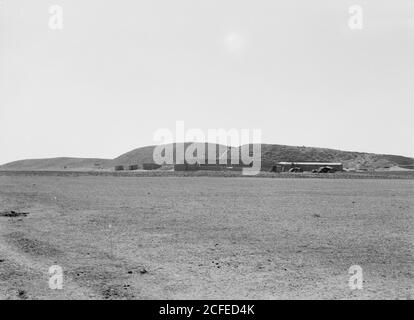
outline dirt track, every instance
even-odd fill
[[[164,298],[291,299],[314,298],[353,299],[368,298],[405,299],[413,297],[414,259],[414,180],[290,179],[178,177],[140,177],[128,179],[117,177],[0,176],[0,211],[9,210],[29,212],[26,217],[0,217],[0,299],[151,299]],[[49,290],[48,285],[48,268],[56,263],[64,269],[64,290]],[[348,270],[351,265],[360,265],[364,272],[364,290],[351,291],[348,286]]]

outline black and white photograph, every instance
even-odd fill
[[[213,315],[224,320],[229,315],[247,318],[260,313],[257,303],[265,301],[306,300],[413,300],[414,290],[414,0],[118,0],[0,0],[0,300],[112,300],[159,301],[153,313],[167,319]]]

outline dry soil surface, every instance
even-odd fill
[[[0,176],[0,212],[20,212],[29,214],[20,216],[0,216],[0,299],[258,299],[411,299],[414,295],[413,283],[414,273],[414,180],[350,179],[282,179],[203,177],[89,177],[20,176]],[[49,268],[53,265],[62,266],[64,273],[63,290],[49,289]],[[350,290],[348,269],[353,265],[360,265],[363,271],[363,290]]]

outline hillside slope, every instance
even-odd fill
[[[266,144],[262,144],[262,163],[265,165],[280,161],[305,162],[342,162],[345,168],[358,168],[374,169],[386,167],[401,166],[399,167],[410,166],[414,166],[414,159],[409,157],[368,153],[337,150],[333,149],[310,147],[306,147]]]
[[[141,165],[144,163],[153,163],[153,155],[155,146],[147,146],[145,147],[137,148],[118,157],[113,160],[112,165],[129,165],[136,164]],[[196,143],[186,142],[188,143],[176,143],[172,144],[173,156],[174,160],[176,157],[176,153],[177,147],[181,147],[184,144],[184,150],[187,150],[188,147],[193,144],[201,147],[204,145],[206,152],[205,157],[207,163],[208,151],[209,148],[216,148],[216,154],[214,158],[217,159],[221,156],[220,155],[226,152],[226,150],[231,150],[231,148],[223,145],[207,143]],[[161,145],[166,148],[171,145]]]

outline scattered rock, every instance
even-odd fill
[[[140,271],[139,270],[140,274],[146,274],[148,271],[144,268],[143,267]]]
[[[0,212],[0,217],[17,217],[24,216],[24,217],[28,215],[30,213],[22,212],[18,212],[11,210],[10,211],[6,211]]]
[[[318,214],[313,214],[313,217],[320,218],[318,217],[322,217]]]
[[[133,271],[128,271],[128,274],[133,274]]]
[[[134,295],[130,292],[129,288],[124,285],[121,286],[111,285],[105,288],[101,293],[104,299],[109,300],[129,300],[134,299]]]
[[[18,290],[18,297],[21,299],[26,300],[28,298],[27,294],[25,290]]]

